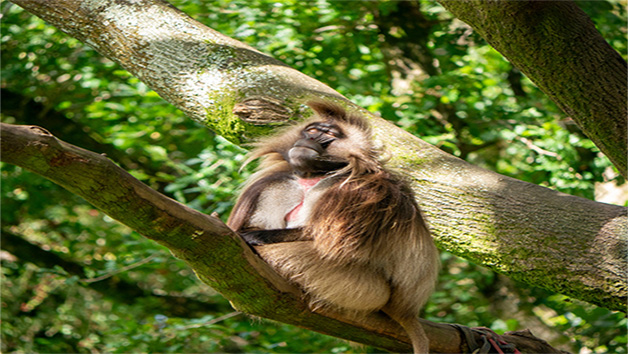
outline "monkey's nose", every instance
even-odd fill
[[[319,156],[319,153],[315,150],[308,147],[298,146],[290,149],[288,154],[290,159],[291,164],[298,166],[303,164],[314,159]]]

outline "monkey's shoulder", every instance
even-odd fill
[[[237,230],[251,226],[251,219],[253,215],[262,213],[267,210],[273,211],[273,208],[263,208],[260,211],[260,200],[262,205],[268,204],[268,200],[274,199],[279,200],[285,200],[288,196],[288,202],[292,203],[290,200],[290,188],[291,173],[280,171],[276,171],[268,174],[255,174],[251,180],[252,182],[245,185],[234,207],[227,224],[234,229]]]
[[[387,170],[383,169],[375,173],[366,173],[356,177],[342,178],[338,178],[329,183],[338,186],[334,189],[337,193],[357,198],[368,199],[375,197],[377,202],[387,199],[392,196],[396,199],[405,199],[414,200],[414,194],[407,180],[395,173]]]
[[[318,201],[318,205],[313,210],[314,214],[312,218],[316,220],[329,219],[342,219],[345,223],[350,224],[362,219],[368,218],[384,224],[397,222],[399,218],[406,219],[412,219],[419,210],[412,190],[406,181],[393,174],[384,171],[377,174],[367,174],[344,180],[334,181],[334,187],[326,189]],[[336,224],[340,227],[345,227],[342,222]]]

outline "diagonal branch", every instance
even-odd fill
[[[300,293],[272,271],[242,240],[217,218],[200,213],[154,191],[117,166],[106,157],[60,141],[45,130],[34,126],[15,126],[1,123],[1,137],[2,161],[18,165],[41,175],[82,197],[112,217],[147,237],[169,248],[175,256],[187,262],[202,280],[227,297],[236,308],[248,313],[314,329],[327,333],[353,340],[358,340],[367,336],[368,332],[355,325],[348,325],[336,320],[324,319],[321,315],[310,313],[300,300]],[[378,345],[397,349],[409,347],[398,339],[402,337],[399,330],[395,336],[390,324],[382,326],[379,320],[380,328],[389,328],[390,333]],[[322,320],[331,321],[336,324],[328,330],[321,326]]]

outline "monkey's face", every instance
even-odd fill
[[[308,124],[300,133],[300,137],[292,146],[288,152],[288,161],[298,175],[322,175],[345,167],[349,163],[344,159],[329,152],[333,150],[333,145],[342,140],[347,138],[339,126],[332,121],[323,121]]]

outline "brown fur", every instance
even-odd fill
[[[328,175],[309,191],[312,201],[307,203],[308,217],[296,237],[300,241],[272,243],[256,246],[256,251],[280,274],[301,287],[308,296],[311,306],[331,306],[346,310],[368,312],[382,310],[405,328],[412,341],[414,352],[427,352],[429,346],[424,332],[418,320],[418,312],[427,300],[434,287],[438,269],[438,254],[411,190],[405,181],[383,167],[372,144],[368,122],[359,115],[346,113],[341,107],[324,102],[314,102],[309,105],[317,114],[313,119],[260,143],[248,160],[263,157],[259,170],[245,187],[228,222],[238,233],[254,229],[269,229],[263,225],[280,225],[283,217],[293,208],[290,198],[303,194],[286,158],[286,153],[299,137],[300,132],[310,121],[325,121],[337,124],[347,137],[333,142],[327,149],[328,153],[347,162],[347,166]]]

